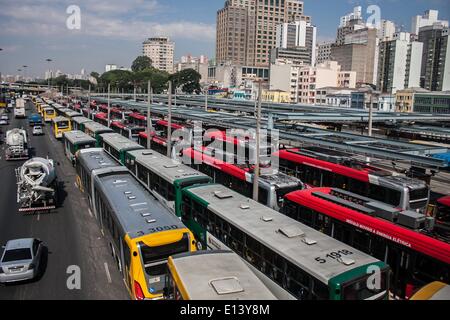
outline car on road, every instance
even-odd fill
[[[0,261],[0,284],[3,284],[15,282],[35,279],[39,274],[44,247],[43,243],[41,240],[33,238],[25,238],[23,239],[17,239],[8,241],[4,247],[4,251]]]
[[[0,115],[0,120],[4,120],[8,121],[9,120],[9,116],[5,114],[1,114],[3,115]]]
[[[41,126],[34,126],[32,132],[32,133],[35,137],[37,135],[41,135],[45,134],[43,132],[43,130]]]
[[[8,121],[6,120],[0,119],[0,125],[8,125]]]

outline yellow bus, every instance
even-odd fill
[[[62,139],[63,137],[64,132],[67,132],[72,131],[71,122],[70,120],[64,117],[56,117],[52,119],[52,127],[53,133],[56,139]]]
[[[409,300],[450,300],[450,287],[448,284],[441,282],[437,281],[429,284],[425,286],[416,292]]]
[[[180,254],[169,257],[168,263],[169,275],[166,279],[166,285],[164,291],[164,298],[168,300],[276,300],[276,296],[270,291],[243,260],[238,255],[231,251],[212,250],[214,251],[198,251],[194,253],[188,253]]]
[[[56,113],[54,109],[50,107],[48,107],[43,109],[43,118],[44,122],[51,122],[52,120],[52,119],[56,118]]]
[[[196,242],[192,233],[182,222],[155,198],[131,175],[126,167],[120,165],[101,148],[80,149],[76,154],[76,165],[78,186],[87,194],[93,212],[105,237],[108,241],[113,256],[131,297],[137,300],[151,299],[156,300],[162,299],[167,275],[167,260],[170,256],[196,250]]]

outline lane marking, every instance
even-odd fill
[[[37,217],[37,221],[40,221],[40,213],[38,213]]]
[[[88,208],[88,212],[91,217],[93,217],[93,215],[90,209],[91,208]]]
[[[112,281],[108,266],[107,262],[104,263],[104,264],[107,277],[109,283],[112,283]]]

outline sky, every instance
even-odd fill
[[[168,36],[176,43],[175,54],[176,59],[185,54],[215,56],[215,26],[217,10],[223,7],[225,0],[13,0],[0,0],[0,49],[0,73],[5,74],[24,74],[17,69],[26,69],[26,76],[42,77],[46,69],[60,70],[65,73],[79,73],[83,67],[88,74],[92,71],[104,72],[105,64],[115,64],[129,68],[134,59],[142,53],[142,42],[147,38],[153,36]],[[412,16],[421,15],[426,9],[436,9],[440,11],[440,19],[450,20],[450,0],[304,0],[305,15],[311,15],[313,24],[318,27],[318,38],[320,42],[334,39],[340,17],[352,11],[354,6],[359,5],[363,6],[363,14],[367,19],[366,11],[369,5],[378,5],[381,10],[381,18],[394,21],[406,31],[410,30]],[[80,20],[76,19],[77,15],[72,6],[78,6]],[[50,64],[45,59],[53,59]]]

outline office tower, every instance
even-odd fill
[[[377,86],[382,93],[394,93],[399,90],[414,87],[419,87],[420,83],[420,78],[423,46],[422,42],[412,41],[411,34],[402,32],[396,34],[393,40],[383,41],[379,45],[378,77]]]
[[[152,62],[152,66],[160,70],[165,71],[169,73],[173,73],[174,59],[174,50],[175,44],[167,37],[154,37],[150,38],[143,42],[143,55],[144,55],[150,58]]]
[[[303,1],[295,0],[227,0],[223,8],[217,12],[216,47],[216,54],[217,64],[228,62],[238,65],[267,66],[269,65],[271,50],[276,47],[276,26],[283,23],[295,21],[305,21],[310,22],[310,17],[303,16]]]
[[[438,20],[439,11],[435,10],[427,10],[424,15],[420,16],[416,16],[412,18],[412,24],[411,33],[418,35],[421,27],[432,26],[435,24],[442,25],[445,27],[449,27],[449,22],[444,20]]]

